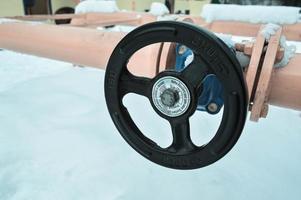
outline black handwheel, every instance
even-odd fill
[[[137,151],[148,159],[160,165],[171,168],[178,169],[193,169],[203,167],[211,164],[223,157],[235,144],[240,136],[243,129],[247,113],[248,97],[243,75],[241,68],[232,51],[221,41],[213,34],[199,27],[187,23],[171,21],[166,22],[156,22],[141,26],[130,33],[117,45],[111,56],[106,70],[105,81],[105,94],[107,106],[111,116],[117,128],[125,140]],[[192,63],[181,72],[171,71],[165,71],[160,73],[153,78],[137,77],[130,73],[127,68],[128,61],[134,53],[145,46],[160,42],[171,42],[180,43],[190,48],[194,53],[194,59]],[[224,110],[222,120],[216,134],[210,142],[202,146],[197,146],[191,141],[189,119],[196,111],[198,97],[202,90],[202,80],[209,74],[215,74],[222,84],[224,89]],[[159,146],[140,131],[132,119],[122,101],[123,97],[129,93],[135,93],[147,97],[151,103],[154,110],[163,118],[169,121],[173,136],[173,143],[167,148],[163,148]]]

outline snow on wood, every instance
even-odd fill
[[[153,2],[151,5],[150,12],[152,15],[158,16],[162,16],[166,15],[170,13],[168,9],[165,4],[157,2]]]
[[[202,16],[207,22],[211,22],[220,20],[225,21],[237,21],[255,23],[264,23],[285,24],[294,24],[300,21],[300,8],[294,7],[272,6],[251,6],[229,5],[224,5],[208,4],[203,7]]]
[[[292,57],[295,55],[297,47],[294,45],[293,44],[289,45],[287,44],[285,36],[281,36],[280,43],[280,48],[281,46],[284,50],[284,55],[281,61],[275,64],[275,67],[283,67],[287,65]],[[266,26],[262,29],[260,33],[265,37],[266,41],[268,41],[272,35],[275,35],[280,26],[276,24],[268,23],[270,24],[264,25]]]
[[[85,1],[81,2],[76,6],[75,11],[76,14],[94,12],[111,13],[119,11],[119,9],[115,1],[106,1],[88,0],[90,1]]]

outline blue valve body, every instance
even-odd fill
[[[197,110],[205,112],[207,112],[210,114],[215,114],[219,113],[219,112],[223,106],[224,102],[223,97],[223,88],[220,82],[215,75],[211,74],[207,76],[206,76],[204,80],[203,81],[203,90],[198,100],[198,103]],[[181,54],[179,53],[181,45],[182,44],[177,44],[176,49],[176,65],[175,67],[176,71],[182,71],[185,67],[185,62],[188,56],[193,55],[193,52],[189,49],[188,48],[181,49]],[[209,107],[213,105],[214,105],[213,109]]]

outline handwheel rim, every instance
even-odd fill
[[[238,63],[216,37],[207,31],[195,26],[181,22],[155,22],[143,26],[136,29],[127,35],[115,48],[111,56],[106,70],[105,83],[105,94],[107,106],[113,121],[119,131],[125,140],[139,153],[151,161],[163,166],[176,169],[193,169],[206,166],[215,162],[228,153],[237,141],[243,129],[246,117],[247,109],[247,96],[246,87],[244,81],[241,77],[242,73],[238,67]],[[198,147],[186,154],[176,153],[160,147],[148,138],[143,135],[132,119],[127,110],[123,105],[120,90],[120,78],[124,73],[128,73],[126,66],[128,59],[137,51],[143,47],[157,42],[176,42],[181,43],[200,54],[200,57],[208,56],[206,62],[217,76],[224,84],[224,97],[225,105],[221,125],[213,139],[208,143],[202,147]],[[152,92],[151,87],[142,92],[150,96]],[[190,110],[195,105],[196,99],[192,98],[192,104]],[[155,78],[150,85],[154,85],[155,81],[161,77]],[[182,37],[186,34],[192,37]]]

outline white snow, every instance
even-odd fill
[[[264,35],[265,40],[268,41],[272,35],[275,35],[278,30],[279,30],[280,26],[276,24],[270,23],[268,23],[268,25],[267,23],[261,31],[260,33],[263,37]]]
[[[151,5],[150,9],[150,13],[155,16],[162,16],[166,15],[170,13],[168,9],[165,4],[158,2],[153,2]]]
[[[286,44],[290,46],[292,45],[295,46],[296,50],[295,54],[296,53],[300,53],[301,55],[301,42],[299,41],[286,41]]]
[[[186,67],[190,64],[191,64],[194,59],[194,54],[190,54],[192,55],[187,56],[186,61],[185,59],[184,66]]]
[[[134,151],[122,138],[111,121],[105,103],[103,85],[104,71],[87,68],[75,68],[70,64],[33,57],[6,51],[0,51],[0,77],[2,90],[0,92],[0,200],[45,200],[49,199],[72,200],[90,200],[101,199],[105,200],[166,199],[180,200],[187,199],[201,199],[216,200],[220,199],[243,200],[256,199],[267,200],[300,199],[301,168],[301,126],[299,112],[279,108],[271,107],[268,118],[256,123],[248,122],[240,139],[234,149],[220,161],[206,168],[190,171],[182,171],[167,169],[150,162]],[[131,114],[148,133],[163,144],[170,139],[168,125],[153,112],[151,107],[144,98],[138,98],[129,95],[126,100]],[[221,116],[212,117],[198,111],[191,120],[193,137],[203,141],[211,130],[215,130]]]
[[[19,20],[4,18],[0,18],[0,24],[9,23],[21,22]]]
[[[78,4],[75,9],[75,13],[78,14],[83,13],[98,12],[107,13],[111,13],[119,11],[119,9],[115,1],[101,1],[93,0],[89,0],[87,1],[83,1]]]
[[[0,18],[0,24],[13,23],[24,23],[33,25],[37,25],[42,24],[42,22],[34,21],[25,21],[13,19],[5,18]]]
[[[165,15],[159,16],[157,17],[157,21],[175,21],[180,17],[178,15],[168,14],[170,15]]]
[[[295,54],[297,49],[296,45],[293,44],[289,45],[287,44],[285,36],[281,36],[279,45],[284,49],[284,55],[281,61],[275,64],[275,67],[283,67],[287,65],[292,57],[294,57]],[[265,38],[267,42],[273,34],[274,36],[280,27],[279,25],[270,23],[266,25],[265,26],[261,31],[261,33]]]
[[[236,52],[235,51],[236,57],[239,62],[241,67],[243,68],[248,67],[250,63],[251,57],[247,55],[242,52],[237,51]]]
[[[233,36],[229,34],[217,33],[213,33],[222,40],[229,48],[233,48],[235,47],[235,43],[236,43],[232,38]]]
[[[297,23],[300,19],[300,8],[294,7],[272,6],[257,6],[253,5],[248,6],[234,5],[228,5],[208,4],[203,7],[202,13],[202,17],[207,21],[205,22],[210,22],[219,20],[232,21],[238,21],[254,23],[264,23],[285,24],[292,24]]]
[[[284,67],[289,63],[290,59],[294,57],[297,50],[297,49],[296,45],[293,44],[289,45],[286,41],[286,40],[285,36],[281,36],[280,43],[280,45],[283,49],[284,47],[284,55],[281,61],[275,64],[275,67]]]
[[[38,57],[22,54],[9,52],[11,51],[2,50],[0,53],[0,60],[6,64],[0,65],[0,92],[3,92],[12,88],[20,83],[33,79],[53,75],[55,75],[74,68],[72,64],[57,61],[44,58],[36,58]],[[52,67],[44,67],[46,62],[48,66]]]
[[[133,31],[136,27],[137,29],[137,26],[123,25],[117,25],[110,28],[98,27],[97,26],[97,30],[109,32],[123,32],[127,33]]]

